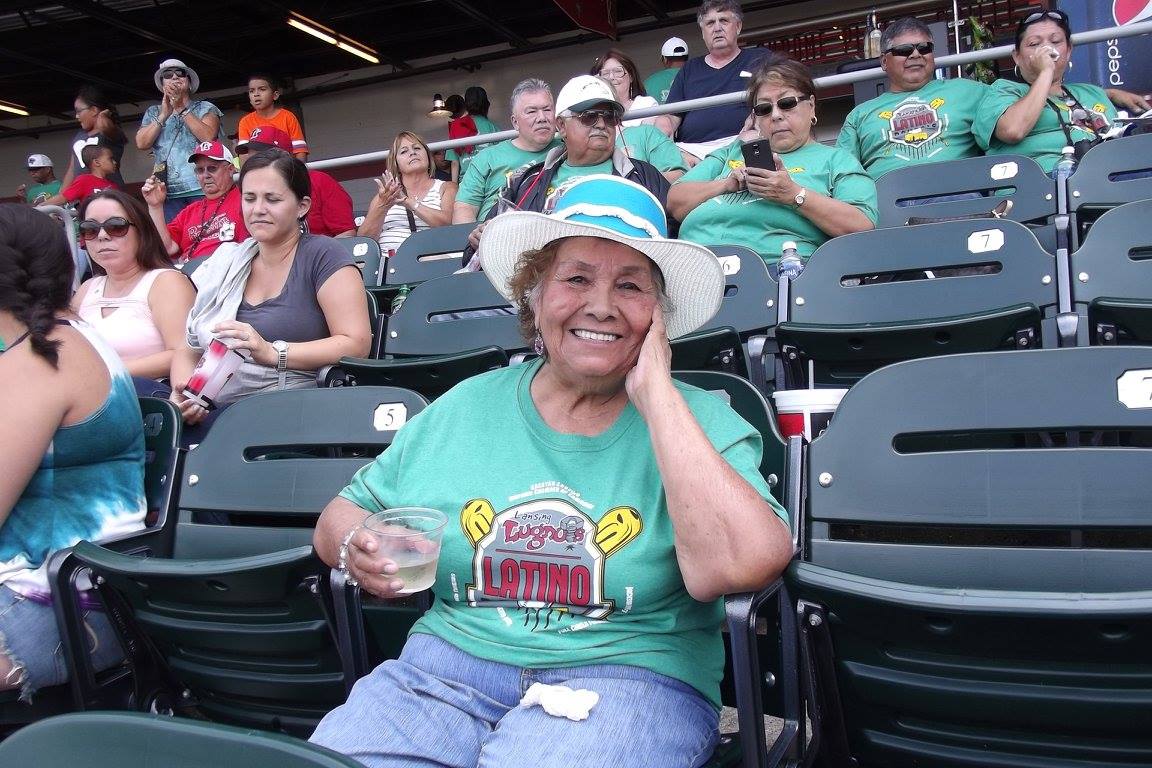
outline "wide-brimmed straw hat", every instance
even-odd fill
[[[163,92],[162,77],[162,72],[167,69],[184,69],[189,78],[189,93],[196,93],[199,89],[200,83],[200,79],[196,71],[187,65],[181,60],[174,58],[170,58],[161,62],[154,74],[154,83],[158,91]]]
[[[508,284],[523,252],[541,248],[561,238],[583,236],[598,237],[628,245],[647,256],[661,269],[671,306],[665,317],[668,338],[677,338],[698,329],[716,314],[723,298],[725,279],[721,264],[710,250],[700,245],[668,238],[665,212],[657,198],[644,187],[618,176],[595,174],[578,178],[556,190],[546,205],[547,213],[513,211],[499,215],[489,222],[482,235],[478,253],[483,270],[497,290],[507,299],[514,300]]]

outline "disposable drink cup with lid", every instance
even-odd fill
[[[782,436],[786,438],[796,435],[803,435],[809,442],[824,432],[847,389],[800,389],[796,390],[779,390],[773,393],[777,414],[777,420]]]
[[[380,545],[379,554],[395,562],[399,570],[392,577],[403,582],[403,588],[396,593],[402,595],[412,594],[429,588],[434,584],[443,533],[447,523],[447,516],[439,510],[422,507],[396,507],[375,513],[367,518],[364,524],[364,530],[375,536]]]

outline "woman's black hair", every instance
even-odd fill
[[[98,112],[105,110],[109,111],[112,121],[118,125],[119,119],[115,105],[111,102],[102,89],[97,86],[90,84],[83,84],[78,90],[75,98],[83,102],[89,106],[96,108]]]
[[[489,99],[485,89],[479,86],[469,86],[464,93],[464,102],[467,112],[472,115],[479,115],[487,118],[490,107]]]
[[[298,200],[311,197],[311,183],[308,170],[304,163],[290,154],[277,148],[263,150],[249,154],[241,169],[239,176],[239,185],[242,192],[246,175],[255,170],[266,168],[272,168],[278,173]]]
[[[1030,26],[1045,21],[1051,21],[1055,23],[1063,30],[1070,46],[1072,33],[1068,15],[1064,11],[1057,9],[1038,11],[1027,15],[1021,18],[1016,29],[1014,48],[1018,53],[1023,38]]]
[[[70,247],[62,226],[48,215],[22,204],[0,204],[0,309],[8,311],[28,329],[31,349],[57,368],[60,342],[47,339],[55,324],[56,313],[68,307],[72,293],[72,282],[75,267]]]

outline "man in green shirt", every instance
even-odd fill
[[[928,27],[917,18],[904,18],[887,25],[881,39],[881,67],[888,75],[888,92],[857,106],[847,117],[839,135],[838,146],[854,155],[873,179],[891,170],[913,164],[951,160],[981,155],[981,150],[971,129],[987,86],[968,79],[936,80],[932,36]]]
[[[54,176],[54,170],[52,160],[44,154],[33,154],[27,157],[27,168],[32,184],[22,184],[17,187],[17,195],[21,197],[27,202],[33,204],[40,204],[59,193],[61,188],[61,181]]]
[[[519,134],[516,138],[500,142],[476,153],[462,177],[453,210],[452,224],[468,223],[483,219],[495,203],[512,173],[520,168],[541,161],[549,149],[558,145],[555,135],[554,106],[553,98],[549,85],[542,80],[531,78],[520,82],[511,93],[511,121],[513,127]]]
[[[666,103],[669,91],[676,75],[688,59],[688,49],[687,44],[682,38],[672,37],[665,41],[661,49],[662,60],[664,68],[650,75],[644,82],[645,91],[660,103]]]
[[[631,158],[645,161],[656,167],[670,183],[681,177],[688,168],[678,147],[661,131],[653,125],[641,124],[642,125],[623,126],[617,131],[616,146],[623,151]]]

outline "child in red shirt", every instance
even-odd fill
[[[81,152],[81,157],[85,164],[86,172],[77,176],[70,186],[64,189],[60,193],[45,200],[45,204],[55,205],[74,204],[78,203],[89,195],[98,190],[118,186],[109,178],[115,174],[118,166],[111,148],[103,145],[91,144],[84,147]]]

